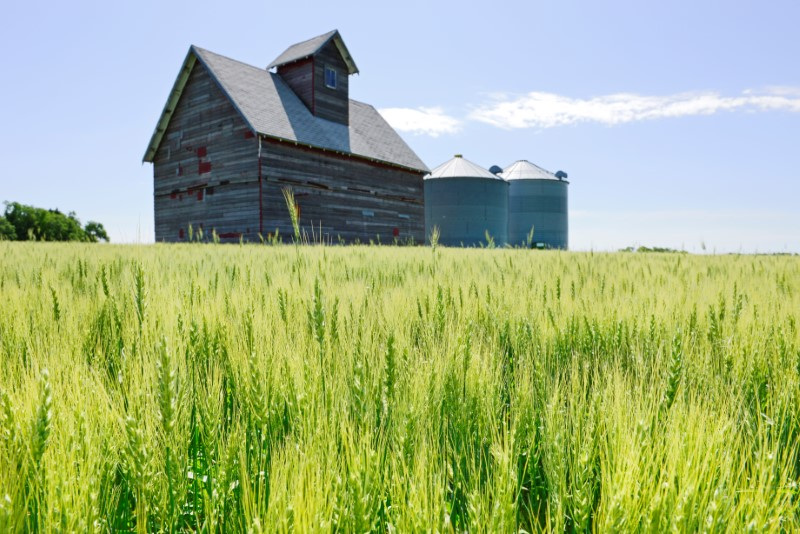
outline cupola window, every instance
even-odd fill
[[[333,68],[325,66],[325,86],[329,88],[336,89],[337,85],[337,72]]]

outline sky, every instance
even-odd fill
[[[430,1],[186,2],[24,2],[15,0],[5,3],[0,76],[0,199],[76,212],[80,219],[102,221],[114,242],[153,242],[152,166],[141,159],[190,44],[258,66],[265,66],[292,44],[338,28],[361,73],[350,81],[350,97],[376,107],[431,169],[458,153],[486,168],[525,159],[554,172],[562,169],[569,174],[570,248],[578,250],[614,250],[629,246],[663,246],[695,252],[800,252],[800,40],[797,33],[800,4],[793,0],[763,2],[732,0],[652,2],[610,0],[603,2],[552,1],[434,2]]]

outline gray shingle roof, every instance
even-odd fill
[[[337,29],[327,33],[293,45],[288,48],[271,63],[267,68],[268,69],[303,59],[311,56],[318,52],[329,40],[334,39],[339,50],[348,66],[348,74],[356,74],[358,70]]]
[[[314,116],[306,106],[280,76],[261,68],[256,67],[192,46],[187,59],[187,63],[195,56],[205,65],[249,125],[257,133],[310,146],[351,154],[427,173],[428,168],[378,112],[374,107],[349,99],[349,126]],[[151,162],[163,134],[156,129],[144,160]],[[171,112],[166,107],[164,113]]]

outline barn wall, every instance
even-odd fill
[[[240,233],[252,240],[258,239],[259,205],[258,163],[257,158],[258,142],[241,117],[202,64],[198,61],[192,71],[154,159],[155,241],[184,241],[188,239],[188,226],[192,224],[193,229],[203,228],[207,236],[213,228],[223,239],[237,240]]]
[[[300,223],[311,239],[311,226],[316,235],[321,228],[324,238],[335,243],[341,238],[347,242],[377,240],[379,235],[382,243],[392,242],[394,237],[404,240],[410,237],[420,243],[424,241],[423,173],[405,171],[397,168],[312,149],[304,149],[293,144],[265,140],[262,155],[264,234],[273,233],[277,227],[281,236],[288,239],[292,234],[291,222],[282,192],[283,187],[291,187],[300,208]]]
[[[313,111],[316,116],[346,125],[349,124],[349,78],[347,66],[332,38],[314,57],[314,71],[313,82],[314,86]],[[337,86],[334,90],[325,86],[325,66],[333,67],[337,73]]]
[[[308,59],[289,64],[278,67],[277,72],[305,104],[309,110],[313,110],[313,70],[314,66],[313,57]]]

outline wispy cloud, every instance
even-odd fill
[[[492,101],[473,110],[469,115],[470,119],[506,129],[531,128],[549,128],[585,122],[592,122],[611,125],[640,121],[696,115],[710,115],[724,111],[779,111],[800,112],[800,88],[788,87],[775,87],[762,91],[745,91],[738,96],[723,96],[715,92],[699,92],[662,96],[649,96],[630,93],[620,93],[583,99],[571,98],[551,93],[533,92],[522,95],[493,95]]]
[[[399,131],[434,137],[444,134],[450,134],[458,132],[461,127],[461,121],[445,114],[441,107],[420,107],[418,108],[386,108],[378,110],[390,125]]]

